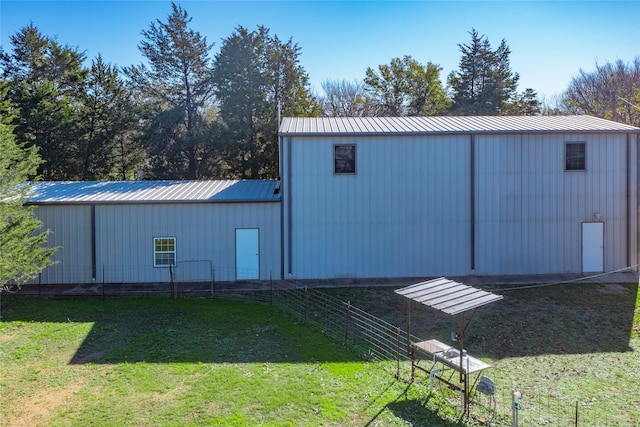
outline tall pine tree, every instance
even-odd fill
[[[254,32],[240,26],[223,43],[215,59],[214,80],[220,116],[224,127],[221,136],[226,152],[228,176],[243,178],[276,178],[278,171],[278,116],[318,116],[320,107],[309,91],[308,76],[299,63],[300,48],[290,40],[284,44],[277,36],[270,36],[268,28],[260,27]]]
[[[210,142],[206,112],[212,101],[213,89],[211,81],[212,69],[209,54],[211,47],[200,33],[189,28],[191,20],[186,10],[172,2],[172,12],[165,23],[159,20],[152,23],[149,29],[142,32],[144,38],[139,47],[148,62],[148,67],[144,64],[129,67],[124,70],[134,88],[147,109],[145,132],[144,136],[151,159],[152,176],[156,178],[189,179],[197,179],[202,177],[203,160],[210,149]]]
[[[81,119],[77,124],[83,128],[79,141],[79,152],[81,163],[81,180],[118,179],[133,179],[136,171],[142,168],[143,153],[134,136],[137,126],[137,113],[130,90],[128,90],[120,76],[117,68],[105,63],[100,55],[93,62],[86,83],[86,88],[82,102]]]
[[[486,36],[480,36],[476,29],[471,29],[471,43],[458,45],[462,54],[458,70],[451,73],[448,78],[448,84],[452,93],[453,102],[450,112],[455,115],[495,115],[518,114],[531,114],[536,111],[536,107],[532,106],[532,102],[537,103],[535,92],[528,88],[521,96],[517,92],[519,75],[511,70],[510,59],[511,52],[504,38],[498,47],[494,50]]]
[[[12,52],[0,54],[0,64],[2,68],[2,77],[9,82],[9,89],[5,96],[20,113],[14,120],[16,141],[21,144],[37,147],[43,160],[38,171],[45,180],[79,179],[81,175],[80,153],[77,143],[80,136],[78,108],[81,102],[87,70],[83,68],[84,54],[73,48],[61,45],[55,40],[45,36],[31,23],[11,37]]]
[[[0,293],[3,291],[37,277],[38,273],[51,264],[50,257],[56,249],[45,247],[47,233],[41,230],[42,223],[32,215],[33,208],[23,206],[31,188],[27,180],[33,180],[40,162],[36,146],[25,147],[15,142],[11,122],[13,109],[7,101],[0,103],[0,172],[0,247],[2,251],[0,258]],[[0,94],[6,93],[7,89],[4,82],[0,82]]]

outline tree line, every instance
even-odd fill
[[[26,26],[10,37],[10,50],[0,52],[0,101],[17,143],[24,148],[36,147],[42,160],[36,171],[44,180],[86,180],[276,178],[278,173],[278,121],[280,116],[394,116],[590,114],[640,126],[640,57],[628,64],[621,61],[597,67],[594,73],[579,72],[553,107],[543,105],[532,87],[518,92],[519,75],[510,68],[510,50],[504,38],[495,49],[486,37],[471,29],[469,42],[459,44],[461,57],[458,68],[443,79],[441,66],[430,62],[423,64],[407,54],[365,71],[363,81],[323,81],[323,95],[313,94],[307,73],[300,62],[301,49],[292,39],[283,40],[262,25],[253,30],[238,26],[230,36],[222,40],[219,51],[213,55],[213,44],[190,26],[191,16],[174,2],[166,20],[156,20],[143,32],[139,48],[146,63],[121,68],[105,62],[100,55],[87,67],[84,53],[41,33],[33,23]]]

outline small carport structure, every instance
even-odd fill
[[[459,384],[455,385],[445,381],[451,386],[458,388],[463,396],[463,413],[469,415],[469,375],[481,371],[491,366],[468,354],[464,349],[464,333],[478,308],[484,305],[503,299],[503,296],[488,292],[441,277],[436,279],[417,283],[397,290],[394,292],[408,298],[407,314],[408,318],[408,335],[411,336],[411,302],[414,301],[436,309],[450,315],[459,315],[459,329],[456,339],[459,346],[457,350],[434,339],[411,344],[408,350],[412,361],[412,377],[416,367],[430,374],[430,378],[434,377],[433,367],[429,370],[419,367],[415,360],[415,351],[423,353],[432,358],[434,364],[439,363],[459,372]],[[472,312],[465,325],[465,314],[468,310]]]

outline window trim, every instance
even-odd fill
[[[586,165],[587,167],[587,145],[586,141],[565,141],[565,154],[564,159],[565,157],[565,162],[564,168],[565,172],[583,172],[587,170]],[[580,145],[583,147],[583,151],[582,168],[570,168],[568,152],[570,145]]]
[[[334,175],[357,175],[357,144],[333,144],[333,171]],[[338,170],[337,163],[338,160],[336,155],[339,148],[346,148],[347,146],[353,150],[353,170]]]
[[[153,264],[154,268],[167,268],[176,266],[177,258],[177,240],[175,236],[162,236],[160,237],[153,237]],[[169,240],[167,239],[173,240],[173,251],[158,251],[156,242],[160,240]],[[173,264],[162,264],[158,263],[158,254],[173,254]]]

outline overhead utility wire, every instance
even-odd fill
[[[583,277],[561,281],[550,282],[546,283],[539,284],[518,286],[510,288],[501,288],[500,286],[496,285],[497,290],[501,291],[522,290],[527,289],[544,287],[562,284],[566,284],[578,282],[592,279],[609,275],[615,273],[623,272],[640,266],[640,264],[634,264],[636,265],[625,267],[620,269],[602,273],[596,274],[591,276]]]
[[[637,109],[640,110],[640,107],[639,107],[635,105],[623,98],[618,96],[617,98],[621,100],[632,107]]]

